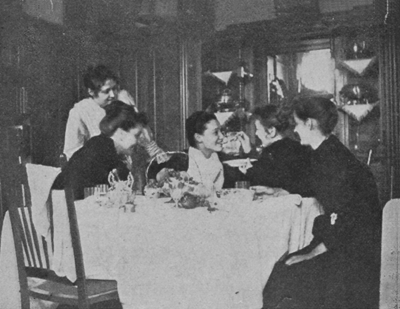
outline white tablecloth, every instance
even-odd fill
[[[210,212],[205,208],[198,208],[189,210],[174,208],[173,204],[165,203],[165,199],[149,200],[142,196],[137,197],[136,212],[126,212],[116,209],[99,207],[91,197],[76,204],[86,271],[88,278],[117,279],[119,292],[124,308],[219,308],[260,308],[262,304],[262,291],[275,262],[286,252],[295,251],[310,243],[313,219],[321,212],[314,199],[302,199],[295,194],[283,197],[272,198],[246,206],[242,205],[226,205],[216,212]],[[61,275],[66,275],[73,281],[75,276],[70,239],[67,230],[66,210],[60,201],[60,197],[53,194],[55,229],[55,250],[52,261],[52,268]],[[0,266],[4,257],[9,251],[2,248],[0,256]],[[5,295],[1,289],[0,294]]]

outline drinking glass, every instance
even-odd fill
[[[136,197],[136,192],[133,190],[129,192],[127,192],[126,200],[126,204],[127,208],[130,207],[131,212],[135,212],[135,206],[136,206],[134,202]]]
[[[100,200],[106,196],[107,196],[108,189],[108,185],[104,184],[100,184],[102,185],[96,185],[96,187],[94,189],[94,193],[96,201]]]
[[[172,199],[173,199],[175,203],[175,207],[178,207],[179,200],[181,199],[182,195],[182,189],[176,187],[176,188],[171,189],[171,190],[170,194]]]
[[[249,181],[236,181],[235,184],[235,188],[248,189],[250,188],[250,184]]]
[[[207,198],[207,199],[209,203],[210,207],[212,207],[216,206],[218,198],[217,200],[217,191],[215,187],[216,186],[212,186],[210,190],[209,195]]]

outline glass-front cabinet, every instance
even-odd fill
[[[203,109],[213,107],[215,112],[224,109],[242,107],[250,114],[255,107],[267,104],[277,104],[289,108],[294,97],[301,95],[322,95],[334,101],[339,111],[339,122],[334,133],[353,153],[361,161],[369,165],[376,178],[382,200],[387,196],[385,160],[386,156],[381,127],[381,111],[379,81],[378,33],[374,27],[352,27],[317,35],[308,34],[291,39],[284,31],[274,38],[270,31],[263,39],[243,35],[223,36],[211,43],[203,44],[202,58],[203,74]],[[240,68],[251,75],[239,80]],[[242,33],[255,33],[249,25],[247,32],[242,29]],[[253,135],[250,140],[257,146],[257,138]],[[250,125],[247,131],[252,134]]]

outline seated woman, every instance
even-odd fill
[[[243,171],[246,175],[251,185],[259,185],[282,188],[288,192],[300,194],[303,196],[310,196],[309,187],[306,181],[310,169],[309,162],[309,149],[298,142],[286,136],[286,132],[289,126],[289,115],[281,111],[277,106],[271,105],[267,105],[262,107],[256,108],[253,114],[254,123],[256,130],[256,135],[262,143],[263,150],[258,160],[254,163],[252,167]],[[241,137],[244,151],[248,153],[251,149],[249,139],[246,135],[242,134]]]
[[[203,111],[197,111],[190,116],[186,121],[186,128],[187,138],[190,146],[188,150],[188,160],[175,160],[173,157],[167,162],[150,169],[148,179],[156,179],[161,182],[166,176],[166,171],[171,168],[177,170],[186,171],[193,180],[203,184],[206,190],[220,190],[227,182],[224,175],[228,167],[223,165],[219,159],[218,152],[222,151],[222,147],[224,140],[224,136],[221,132],[221,126],[214,114]],[[241,174],[238,170],[237,174]]]
[[[101,134],[93,137],[82,147],[77,151],[73,155],[65,167],[55,181],[54,188],[62,188],[65,183],[65,181],[69,179],[73,187],[75,198],[79,199],[83,198],[84,187],[92,187],[101,184],[108,184],[108,178],[110,171],[116,170],[120,179],[125,179],[129,173],[129,169],[124,161],[126,155],[130,154],[132,147],[138,143],[139,137],[143,138],[146,142],[151,142],[152,138],[147,129],[147,119],[144,114],[135,112],[133,107],[119,101],[114,101],[105,107],[106,116],[100,121],[100,128]]]
[[[299,134],[302,144],[312,146],[311,165],[311,187],[317,199],[324,208],[325,214],[317,217],[314,222],[313,231],[313,239],[310,245],[299,251],[289,255],[276,264],[263,292],[264,308],[330,308],[379,308],[380,243],[382,212],[379,203],[377,188],[373,176],[368,167],[359,161],[336,137],[331,134],[338,121],[338,113],[334,103],[324,98],[311,97],[299,99],[294,107],[295,131]]]

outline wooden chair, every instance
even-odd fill
[[[15,245],[21,298],[21,309],[30,309],[30,297],[58,303],[62,305],[77,307],[81,309],[89,309],[91,304],[112,300],[120,307],[116,280],[100,280],[86,279],[78,225],[72,188],[68,184],[65,188],[66,203],[68,210],[69,222],[77,279],[74,284],[64,277],[57,276],[50,268],[48,244],[37,233],[33,222],[29,188],[25,166],[19,163],[13,186],[13,191],[14,198],[9,209]]]
[[[384,309],[387,308],[400,308],[400,273],[399,275],[400,262],[400,199],[392,199],[387,202],[383,209],[382,232],[381,268],[380,293],[380,308]]]

